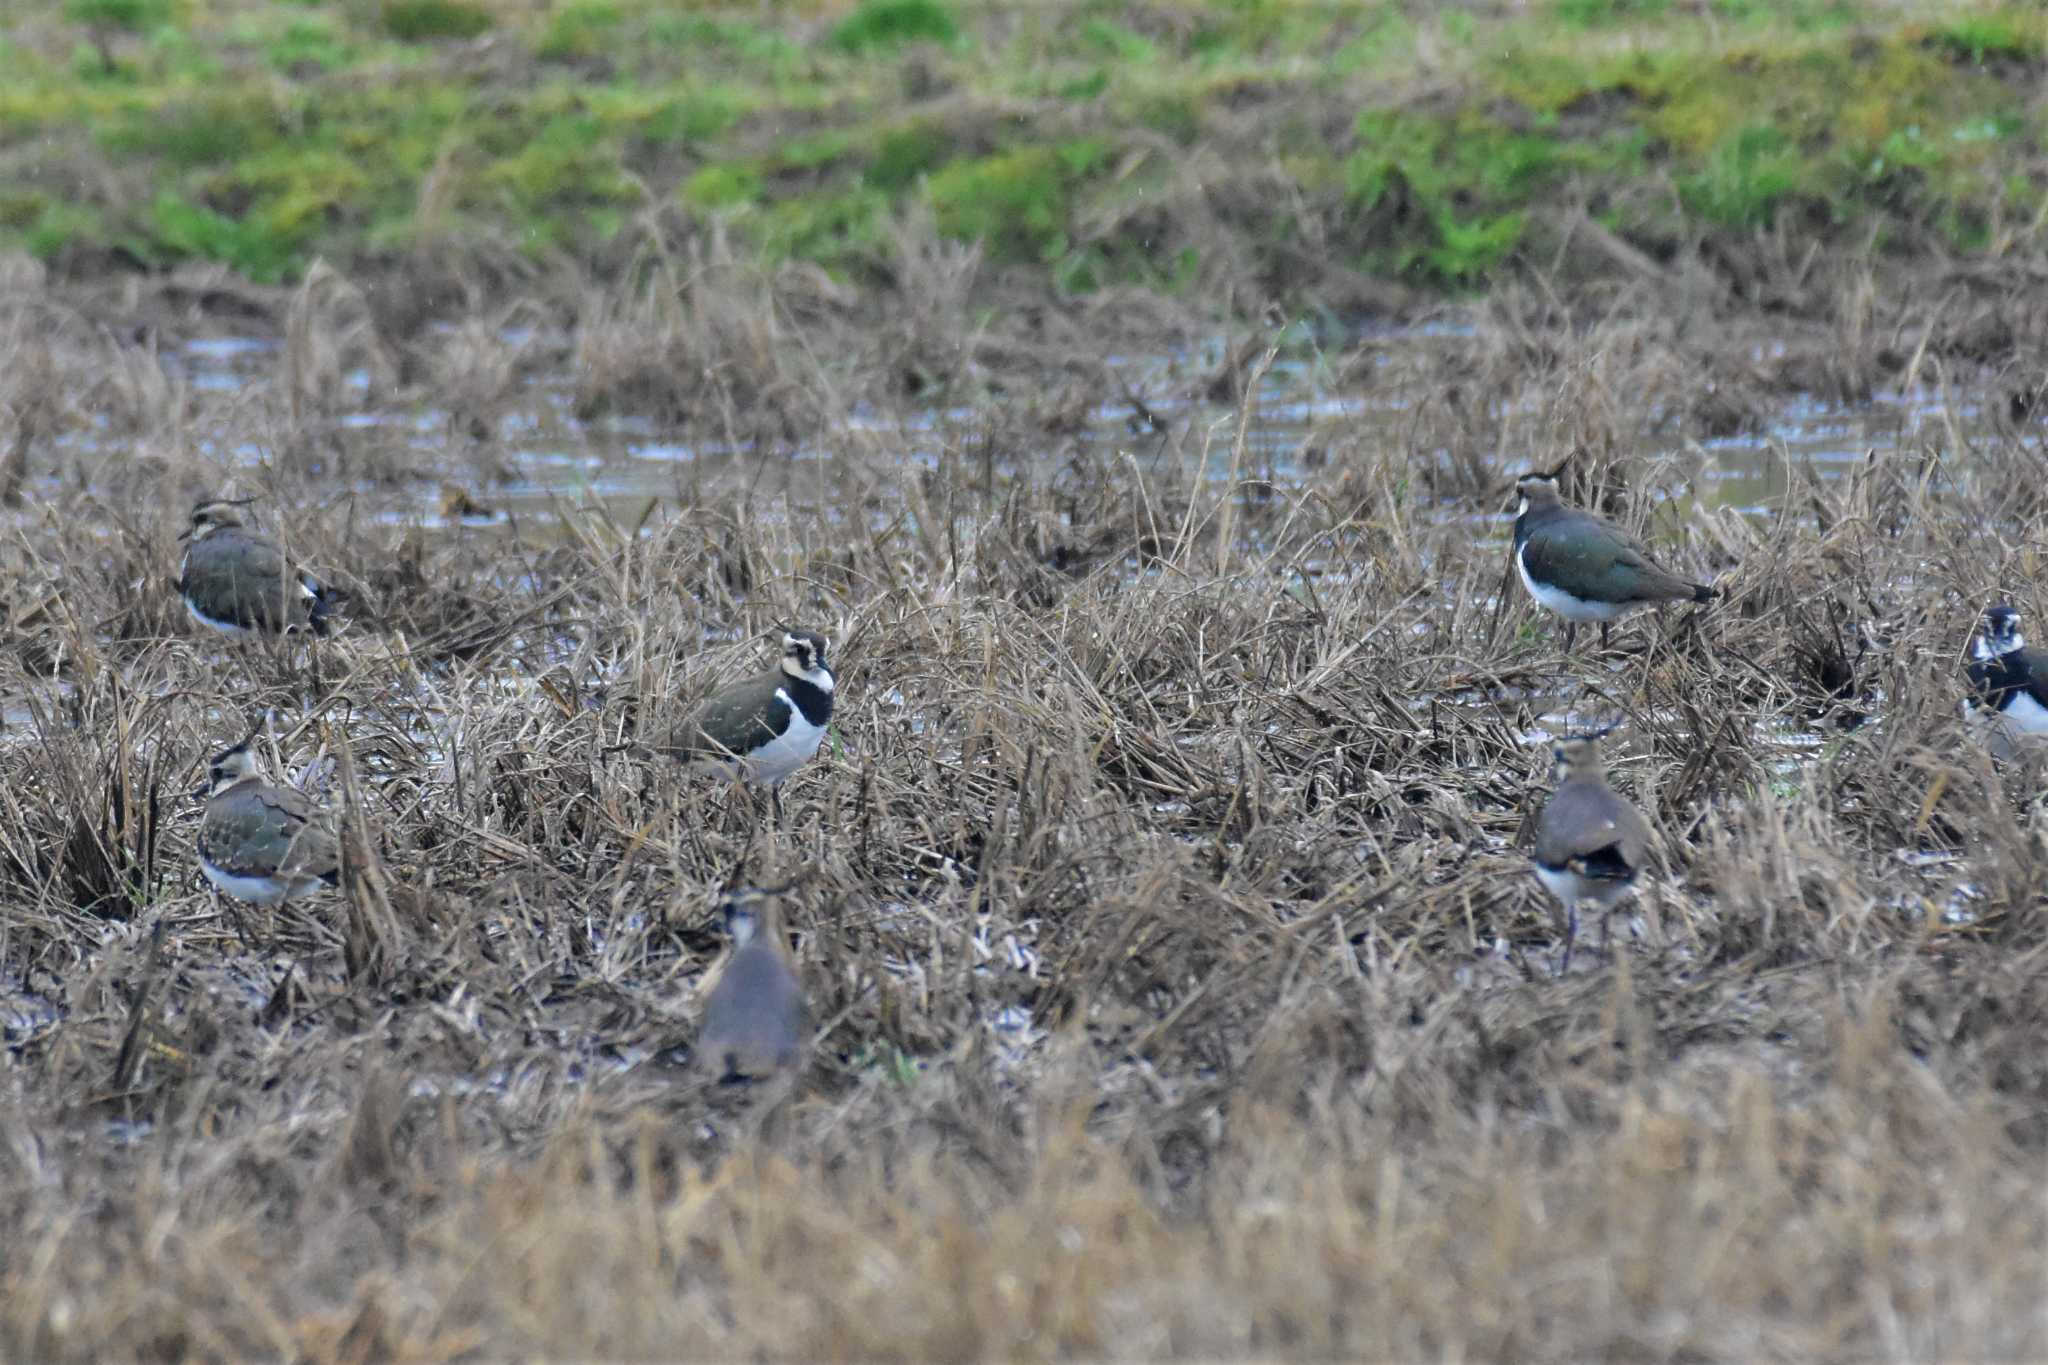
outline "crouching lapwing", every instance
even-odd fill
[[[1562,499],[1554,473],[1533,473],[1522,476],[1516,486],[1520,501],[1514,528],[1514,558],[1522,582],[1536,602],[1567,619],[1566,651],[1570,651],[1578,623],[1599,621],[1603,649],[1608,643],[1610,623],[1634,610],[1671,601],[1707,601],[1718,595],[1715,588],[1686,581],[1654,563],[1641,543],[1610,521],[1590,511],[1566,505]]]
[[[212,759],[207,801],[196,844],[201,870],[216,889],[237,900],[268,908],[339,882],[339,859],[337,837],[325,814],[301,792],[266,781],[253,751],[254,734]]]
[[[2012,606],[2001,604],[1987,609],[1971,650],[1966,672],[1970,690],[1964,708],[1973,718],[2005,728],[2007,742],[2016,737],[2048,735],[2048,653],[2026,646],[2020,615]]]
[[[179,538],[187,543],[180,566],[179,592],[194,622],[237,638],[280,635],[288,631],[307,629],[320,636],[327,632],[334,603],[330,589],[289,561],[274,541],[244,526],[239,510],[247,502],[217,499],[200,502],[192,511],[189,525]]]
[[[660,750],[687,763],[768,788],[778,824],[780,820],[779,785],[817,752],[833,713],[835,681],[827,662],[826,638],[812,631],[786,628],[780,661],[772,669],[714,692]]]
[[[734,890],[723,898],[719,910],[730,944],[729,954],[710,983],[704,1002],[694,1060],[709,1078],[724,1083],[762,1080],[799,1069],[808,1037],[808,1016],[799,979],[778,908],[782,888]]]
[[[1600,915],[1604,945],[1607,914],[1632,891],[1649,854],[1650,830],[1642,815],[1610,787],[1597,746],[1601,732],[1562,738],[1552,746],[1556,787],[1538,822],[1533,858],[1537,878],[1562,903],[1565,917],[1564,944],[1558,969],[1560,976],[1569,969],[1581,905],[1593,906]]]

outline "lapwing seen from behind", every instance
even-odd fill
[[[808,1013],[778,906],[782,889],[746,888],[727,893],[718,908],[731,948],[704,1000],[694,1060],[707,1076],[722,1083],[756,1082],[799,1069],[808,1037]]]
[[[1590,511],[1569,506],[1562,500],[1555,473],[1533,473],[1522,476],[1516,486],[1520,500],[1514,528],[1513,554],[1521,580],[1534,600],[1567,620],[1566,651],[1571,649],[1578,623],[1599,621],[1603,649],[1608,645],[1610,623],[1634,610],[1673,601],[1707,602],[1718,594],[1713,587],[1688,582],[1655,564],[1639,541],[1610,521]]]
[[[236,900],[269,908],[339,882],[338,838],[325,812],[298,790],[272,783],[265,778],[252,747],[257,734],[252,735],[212,759],[207,801],[196,844],[202,873],[217,889]]]
[[[661,750],[671,756],[769,790],[776,820],[780,823],[779,785],[817,752],[833,713],[835,680],[827,661],[827,641],[814,631],[785,628],[781,658],[773,669],[714,692]]]
[[[2048,652],[2026,646],[2019,611],[2003,603],[1987,610],[1972,645],[1965,671],[1970,690],[1965,702],[1966,713],[1982,721],[2002,724],[2009,738],[2048,735]]]
[[[323,636],[329,628],[334,601],[330,589],[289,561],[275,541],[244,526],[240,510],[247,502],[218,499],[198,503],[180,539],[187,543],[180,566],[179,592],[194,622],[232,637],[279,636],[289,631],[308,630]]]
[[[1532,860],[1539,880],[1564,906],[1564,943],[1558,974],[1568,971],[1582,905],[1593,907],[1601,917],[1603,946],[1607,914],[1632,891],[1649,855],[1650,829],[1641,814],[1609,786],[1597,743],[1602,732],[1561,738],[1552,748],[1556,786],[1539,820]]]

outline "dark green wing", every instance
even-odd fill
[[[304,795],[288,788],[266,787],[232,792],[208,816],[202,839],[202,852],[213,862],[232,871],[293,872],[325,877],[339,864],[334,835]]]
[[[1640,544],[1617,527],[1587,513],[1562,517],[1531,532],[1522,553],[1530,574],[1544,581],[1558,584],[1576,596],[1597,596],[1615,601],[1654,601],[1694,597],[1694,587],[1654,563]]]
[[[781,677],[779,669],[712,695],[676,735],[673,748],[681,757],[718,759],[749,752],[777,736],[789,724],[791,707],[776,691]]]
[[[266,538],[229,527],[195,544],[188,560],[188,573],[202,579],[210,613],[245,627],[271,631],[306,622],[320,599],[320,589],[290,564],[275,543]]]

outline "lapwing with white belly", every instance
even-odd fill
[[[760,1080],[799,1069],[809,1034],[808,1012],[777,904],[783,889],[746,888],[729,893],[719,905],[723,926],[730,939],[730,949],[705,998],[693,1061],[709,1078],[726,1084]]]
[[[2004,603],[1987,609],[1965,668],[1970,691],[1965,703],[1967,713],[1980,720],[2000,722],[2016,736],[2048,736],[2048,652],[2026,646],[2019,611]]]
[[[1569,506],[1562,500],[1555,473],[1528,473],[1516,485],[1520,501],[1514,528],[1513,554],[1521,580],[1535,601],[1567,620],[1566,651],[1570,652],[1578,623],[1599,621],[1603,649],[1608,645],[1610,623],[1634,610],[1673,601],[1707,602],[1718,595],[1716,588],[1686,581],[1654,563],[1641,543],[1610,521],[1590,511]]]
[[[1651,835],[1644,817],[1609,785],[1597,744],[1601,733],[1564,737],[1551,747],[1557,786],[1540,817],[1532,856],[1538,880],[1563,904],[1566,928],[1558,974],[1568,971],[1582,905],[1594,907],[1601,917],[1603,945],[1608,912],[1631,893],[1648,857]]]
[[[826,733],[834,708],[835,680],[827,661],[827,641],[814,631],[785,628],[781,658],[774,668],[714,692],[660,751],[681,760],[769,790],[776,820],[780,823],[779,785],[816,753]]]
[[[338,839],[326,813],[298,790],[268,782],[252,749],[255,733],[212,759],[208,795],[196,845],[202,872],[217,889],[236,900],[267,907],[338,884],[339,875]]]
[[[233,637],[276,636],[303,629],[323,636],[330,627],[334,600],[331,590],[289,560],[273,540],[246,527],[239,512],[248,502],[217,499],[198,503],[181,538],[186,544],[177,587],[192,619],[200,625]]]

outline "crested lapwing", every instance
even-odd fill
[[[217,499],[197,503],[181,539],[186,545],[180,567],[179,592],[194,622],[234,637],[275,636],[303,628],[323,636],[329,627],[334,598],[328,588],[288,560],[275,541],[245,527],[239,511],[248,502]]]
[[[782,656],[774,668],[714,692],[660,750],[687,763],[768,788],[778,822],[780,818],[779,785],[817,752],[833,713],[835,680],[827,661],[826,638],[812,631],[789,628],[784,630]]]
[[[1599,752],[1598,739],[1601,733],[1563,737],[1552,746],[1556,787],[1540,817],[1532,856],[1538,880],[1564,905],[1565,939],[1558,973],[1568,970],[1578,927],[1578,907],[1589,904],[1600,912],[1604,943],[1606,914],[1631,892],[1648,856],[1651,830],[1639,812],[1610,787]]]
[[[1966,671],[1970,692],[1965,703],[1966,711],[1982,719],[2001,721],[2016,735],[2033,736],[2048,734],[2048,653],[2027,646],[2018,610],[2001,603],[1988,609],[1972,645]]]
[[[1554,473],[1529,473],[1516,482],[1520,501],[1514,528],[1513,554],[1522,582],[1536,602],[1567,619],[1566,651],[1571,649],[1578,623],[1599,621],[1603,649],[1608,645],[1610,623],[1636,609],[1672,601],[1707,601],[1718,595],[1715,588],[1688,582],[1655,564],[1639,541],[1597,513],[1564,504]]]
[[[218,890],[237,900],[268,907],[339,882],[338,840],[325,812],[298,790],[270,783],[263,775],[252,747],[255,732],[211,761],[208,795],[196,845],[202,872]]]
[[[799,978],[777,904],[783,889],[745,888],[726,894],[718,908],[730,943],[729,954],[711,982],[703,1005],[694,1061],[711,1079],[727,1083],[758,1080],[799,1069],[808,1037],[808,1017]]]

